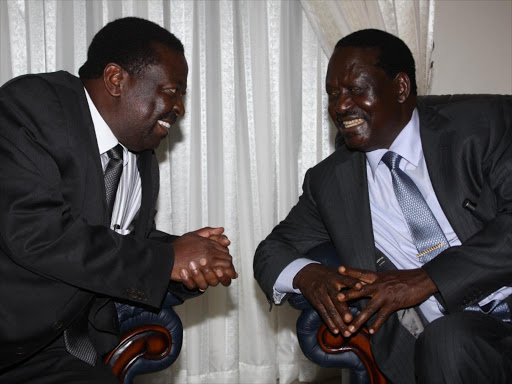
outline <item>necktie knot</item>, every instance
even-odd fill
[[[123,147],[119,144],[108,151],[107,150],[107,154],[110,159],[121,160],[123,159]]]
[[[398,168],[402,157],[398,154],[394,152],[390,151],[387,151],[383,156],[381,160],[390,170],[394,170]]]

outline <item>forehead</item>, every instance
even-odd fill
[[[347,78],[362,76],[372,77],[383,71],[381,68],[376,65],[379,57],[379,53],[377,49],[373,48],[343,47],[335,48],[328,65],[326,80],[327,83],[334,81],[341,81]]]
[[[156,44],[154,48],[158,58],[158,63],[148,66],[145,72],[145,77],[150,78],[160,83],[177,83],[180,85],[186,85],[188,73],[188,65],[186,60],[184,54]]]

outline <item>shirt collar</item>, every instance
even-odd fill
[[[84,88],[95,131],[100,155],[106,152],[116,146],[119,142],[97,109],[89,95],[86,89]]]
[[[389,150],[398,154],[416,167],[419,165],[420,160],[423,155],[419,129],[419,117],[417,108],[415,108],[410,120],[395,139],[390,147]],[[371,169],[373,178],[375,176],[376,170],[383,156],[388,150],[388,149],[378,149],[367,153],[366,152],[366,157]]]

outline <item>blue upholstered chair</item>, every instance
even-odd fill
[[[296,327],[299,344],[306,357],[318,365],[323,367],[346,368],[351,370],[351,384],[384,384],[386,380],[375,364],[370,347],[369,335],[365,327],[358,334],[350,338],[332,334],[326,326],[320,316],[310,304],[302,295],[296,294],[289,297],[289,302],[293,307],[302,311],[297,321]],[[328,242],[318,246],[310,251],[307,257],[325,265],[336,268],[340,265],[333,243]],[[357,316],[357,308],[351,308],[352,313]]]
[[[157,312],[152,312],[138,307],[134,307],[126,304],[116,304],[120,326],[121,342],[105,359],[105,363],[111,367],[114,373],[123,384],[131,384],[135,376],[142,374],[160,371],[170,366],[177,358],[181,350],[183,334],[183,328],[179,316],[174,312],[173,307],[184,302],[172,294],[168,293],[161,310]]]

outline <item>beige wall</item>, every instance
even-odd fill
[[[435,47],[433,55],[434,65],[434,74],[431,94],[461,93],[505,93],[512,94],[512,0],[436,0],[435,30],[434,35]]]

